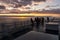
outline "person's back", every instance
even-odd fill
[[[41,25],[44,26],[44,18],[42,16]]]
[[[39,31],[40,20],[37,16],[37,18],[35,18],[36,26],[37,31]]]
[[[37,18],[35,18],[35,22],[37,22]]]
[[[31,23],[34,23],[32,17],[31,19]]]
[[[49,17],[47,17],[47,22],[49,22]]]
[[[41,22],[41,18],[39,18],[39,25]]]
[[[30,19],[32,28],[32,30],[34,26],[34,22],[32,18],[31,17],[31,21]]]

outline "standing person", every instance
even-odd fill
[[[49,17],[47,17],[47,22],[49,22]]]
[[[37,16],[37,18],[35,18],[36,26],[37,31],[39,31],[40,20]]]
[[[39,18],[39,23],[41,26],[41,18]]]
[[[44,17],[42,17],[41,20],[41,25],[44,26]]]
[[[34,23],[34,22],[32,18],[30,19],[32,28],[33,31]]]

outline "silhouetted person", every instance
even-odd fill
[[[40,20],[37,16],[37,18],[35,18],[36,26],[37,31],[39,31]]]
[[[41,21],[41,25],[44,26],[44,18],[42,16]]]
[[[47,22],[49,22],[49,17],[47,17]]]
[[[41,24],[41,18],[39,18],[39,24]]]
[[[30,19],[32,28],[32,30],[34,26],[34,22],[32,18]]]

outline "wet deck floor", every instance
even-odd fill
[[[29,32],[15,39],[16,40],[58,40],[58,36],[57,35],[53,35],[40,32],[32,31]]]

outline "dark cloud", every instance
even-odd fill
[[[30,7],[26,7],[25,9],[30,9]]]
[[[45,1],[47,0],[31,0],[37,2]]]
[[[43,1],[43,2],[47,0],[22,0],[21,1],[15,0],[0,0],[1,1],[5,3],[17,4],[16,7],[18,6],[22,7],[21,6],[31,5],[32,3],[32,1],[35,2],[39,2]]]
[[[32,4],[32,0],[21,0],[20,4],[26,6],[27,5],[31,5]]]
[[[55,7],[60,6],[60,5],[48,5],[44,8]]]
[[[36,6],[40,4],[34,4]]]
[[[54,13],[60,13],[60,9],[54,9],[50,10],[43,10],[42,12]]]
[[[5,6],[0,5],[0,9],[5,9]]]
[[[60,9],[53,9],[48,12],[59,13],[60,13]]]
[[[20,4],[25,5],[23,6],[30,5],[32,4],[32,1],[36,2],[47,1],[45,0],[21,0]]]
[[[14,8],[22,7],[23,6],[19,4],[15,4]]]

